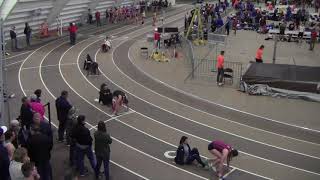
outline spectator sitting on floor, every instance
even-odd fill
[[[28,157],[28,153],[26,148],[20,147],[14,152],[13,159],[10,164],[9,169],[11,180],[23,180],[24,177],[21,170],[21,166],[25,163],[30,161],[30,158]]]
[[[24,163],[21,167],[21,171],[23,175],[25,180],[40,180],[40,175],[38,173],[37,169],[35,165],[35,163],[31,162],[28,162]]]
[[[192,164],[195,160],[203,167],[205,167],[206,166],[204,162],[202,161],[197,148],[193,148],[192,151],[188,143],[188,139],[186,136],[182,136],[180,140],[178,148],[176,152],[176,156],[174,160],[175,160],[176,164],[182,165],[187,164]]]

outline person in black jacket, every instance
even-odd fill
[[[102,103],[104,105],[111,106],[112,104],[112,94],[110,90],[105,83],[103,83],[100,88],[99,97],[99,103]]]
[[[29,100],[27,97],[23,97],[21,101],[22,101],[22,104],[20,110],[20,117],[19,115],[20,122],[22,126],[22,128],[24,128],[29,129],[33,119],[33,112],[32,112]]]
[[[26,36],[26,40],[27,46],[30,46],[30,42],[32,29],[31,28],[28,23],[25,23],[24,33]]]
[[[66,124],[68,117],[68,113],[69,111],[72,107],[68,101],[68,92],[66,91],[62,91],[60,97],[56,99],[55,103],[57,112],[58,122],[59,120],[58,136],[58,140],[59,142],[63,142],[64,140],[64,133],[66,128]]]
[[[85,176],[86,174],[85,170],[84,169],[84,156],[86,155],[88,158],[90,162],[92,169],[95,171],[96,164],[94,156],[92,149],[92,142],[93,140],[90,134],[90,133],[89,129],[85,127],[85,116],[83,115],[79,115],[77,119],[77,125],[73,128],[72,133],[72,137],[75,141],[76,143],[75,147],[77,163],[77,167],[81,176]]]
[[[27,147],[29,155],[31,161],[34,162],[37,168],[41,178],[41,180],[51,180],[52,178],[52,170],[50,162],[52,146],[52,142],[49,137],[45,134],[42,133],[40,127],[33,126],[30,131],[30,136],[28,139],[27,143]]]
[[[17,42],[18,44],[17,39],[17,35],[15,31],[15,27],[14,25],[10,31],[11,45],[12,50],[17,50],[18,48]]]
[[[206,165],[205,164],[201,159],[200,155],[197,148],[193,148],[192,151],[188,143],[187,139],[189,139],[185,136],[182,136],[180,140],[180,142],[178,148],[176,152],[176,156],[174,160],[175,160],[176,164],[182,165],[187,164],[192,164],[195,160],[205,168]]]
[[[99,177],[100,171],[100,167],[103,161],[104,167],[105,180],[109,180],[109,170],[110,150],[110,145],[112,142],[112,140],[110,136],[107,132],[105,123],[102,121],[101,120],[98,124],[98,130],[94,133],[95,141],[95,151],[97,163],[95,172],[96,178],[97,180]]]

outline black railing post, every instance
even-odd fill
[[[51,113],[50,102],[49,102],[46,104],[44,105],[48,107],[48,118],[50,127],[51,129]]]

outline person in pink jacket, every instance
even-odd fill
[[[44,119],[45,110],[44,106],[41,102],[37,101],[37,96],[34,94],[33,93],[30,97],[30,104],[31,108],[34,113],[39,113],[41,116],[41,121],[45,120]]]

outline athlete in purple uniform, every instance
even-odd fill
[[[228,168],[232,158],[238,156],[238,151],[222,141],[218,140],[215,141],[212,141],[208,146],[208,148],[209,152],[215,156],[215,158],[213,161],[213,166],[217,167],[217,171],[218,177],[222,177],[223,175],[223,164],[226,163],[227,163]]]

